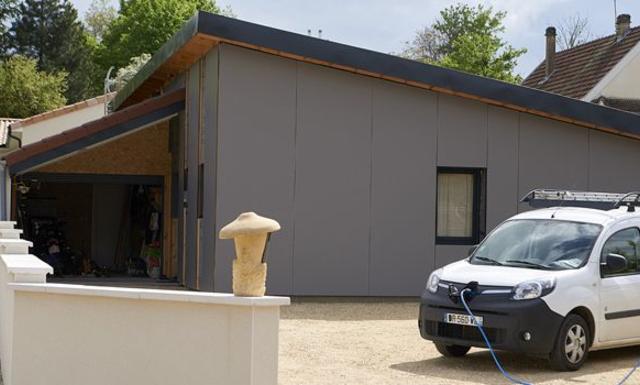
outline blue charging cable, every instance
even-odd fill
[[[463,305],[468,314],[472,317],[474,324],[478,329],[484,341],[487,346],[494,361],[497,367],[504,377],[513,383],[517,384],[526,385],[534,385],[530,383],[522,380],[521,380],[510,375],[502,366],[494,351],[488,338],[485,333],[483,327],[478,323],[476,318],[470,309],[466,302],[465,297],[466,292],[472,293],[470,289],[464,289],[460,294],[460,298]]]
[[[460,298],[463,305],[468,314],[472,317],[474,324],[478,329],[497,367],[503,376],[513,383],[517,384],[526,385],[533,385],[533,384],[519,379],[512,376],[503,368],[493,349],[489,340],[485,333],[483,327],[478,323],[476,318],[470,309],[466,301],[464,293],[468,291],[471,295],[472,291],[468,288],[463,290],[460,294]],[[623,385],[630,377],[640,366],[640,360],[638,360],[634,366],[617,385]]]
[[[627,380],[640,366],[640,360],[638,360],[634,366],[627,374],[618,384],[619,385],[620,385],[624,384]]]

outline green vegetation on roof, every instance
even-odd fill
[[[114,110],[118,109],[126,99],[130,97],[136,89],[142,85],[157,69],[191,39],[197,33],[198,25],[199,11],[186,22],[184,26],[168,41],[164,44],[140,70],[116,95],[112,102],[112,106]]]

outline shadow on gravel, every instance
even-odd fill
[[[593,383],[593,379],[587,380],[581,377],[603,375],[608,372],[615,370],[630,370],[640,357],[640,349],[636,347],[590,352],[587,363],[577,372],[558,372],[550,368],[546,360],[513,353],[498,352],[498,356],[506,370],[513,376],[528,382],[535,383],[557,380],[569,383]],[[463,358],[449,358],[439,357],[425,360],[399,363],[390,365],[391,369],[397,370],[431,378],[439,378],[454,381],[472,381],[476,383],[489,384],[506,383],[504,379],[496,367],[488,351],[482,350],[474,350]],[[638,376],[632,383],[639,383],[640,377],[640,372],[636,372],[633,376]],[[612,383],[613,385],[622,379],[623,374]],[[605,380],[597,382],[602,385],[609,385]]]
[[[359,321],[382,320],[416,320],[416,329],[419,309],[419,298],[393,297],[294,297],[290,306],[282,307],[281,312],[281,319],[340,321]]]

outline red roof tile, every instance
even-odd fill
[[[584,97],[640,40],[640,27],[635,27],[630,29],[626,36],[621,41],[616,41],[616,34],[594,40],[590,42],[565,50],[556,53],[555,68],[550,77],[545,80],[545,62],[540,63],[532,73],[523,81],[522,85],[574,98],[580,99]]]

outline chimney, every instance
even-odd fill
[[[631,17],[629,14],[619,14],[616,19],[616,41],[622,40],[630,29]]]
[[[551,26],[547,28],[545,33],[546,39],[546,48],[545,65],[545,69],[546,77],[550,76],[554,69],[555,64],[556,44],[556,28]]]

